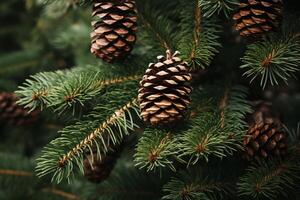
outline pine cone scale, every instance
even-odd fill
[[[91,34],[92,41],[91,48],[91,52],[97,56],[108,62],[121,58],[128,54],[132,49],[135,42],[136,41],[137,21],[135,6],[135,2],[132,0],[128,0],[120,1],[114,0],[110,2],[106,1],[102,1],[94,4],[93,11],[92,15],[100,20],[92,22],[92,26],[94,27],[94,31]]]
[[[242,0],[240,3],[238,11],[233,15],[233,18],[236,22],[236,30],[239,31],[241,36],[259,35],[277,29],[279,25],[281,20],[282,10],[283,5],[281,0],[264,0],[260,1]]]

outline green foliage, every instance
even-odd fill
[[[55,187],[50,184],[47,179],[45,180],[38,179],[34,174],[33,170],[34,168],[34,164],[31,160],[24,157],[20,155],[13,154],[6,152],[0,154],[0,198],[5,199],[16,200],[21,199],[36,200],[40,199],[47,200],[47,199],[52,200],[78,199],[79,199],[75,194],[69,193],[70,189],[68,185],[64,184],[59,187]]]
[[[83,157],[86,152],[96,150],[99,157],[108,152],[112,145],[120,144],[123,140],[125,136],[130,134],[132,130],[138,127],[135,122],[134,115],[138,115],[138,110],[136,100],[130,100],[136,95],[135,90],[129,91],[124,90],[124,87],[107,92],[106,94],[101,100],[102,104],[98,106],[88,115],[82,120],[73,125],[68,126],[61,131],[62,135],[53,141],[42,150],[42,154],[38,161],[36,169],[39,177],[52,174],[52,180],[59,183],[64,179],[71,180],[77,168],[83,174]],[[133,84],[131,84],[131,88],[133,88]]]
[[[108,86],[116,84],[120,84],[137,79],[137,76],[127,77],[120,77],[116,76],[110,79],[108,74],[94,67],[90,67],[86,66],[85,69],[81,68],[75,68],[71,70],[58,71],[54,72],[45,72],[39,73],[26,80],[26,81],[16,92],[20,97],[19,104],[31,109],[31,110],[38,109],[51,108],[56,112],[61,114],[71,109],[73,114],[78,113],[85,103],[99,95],[104,93]]]
[[[139,19],[141,24],[141,29],[140,40],[146,40],[151,41],[151,50],[155,53],[162,53],[167,50],[165,49],[174,50],[175,45],[173,44],[176,32],[176,27],[174,23],[167,18],[161,10],[161,5],[153,6],[151,1],[148,0],[146,1],[137,2],[138,8]]]
[[[239,194],[240,196],[247,197],[255,200],[264,199],[270,199],[270,200],[278,198],[278,196],[287,196],[288,192],[287,188],[293,188],[297,186],[300,177],[299,158],[299,149],[291,153],[294,153],[283,160],[274,160],[260,161],[255,163],[247,169],[246,173],[241,177],[239,183],[238,182]]]
[[[221,105],[217,104],[218,100],[213,104],[213,100],[209,100],[205,101],[201,91],[195,91],[194,98],[203,100],[202,101],[207,103],[200,105],[200,110],[197,110],[197,101],[191,106],[195,108],[194,112],[200,112],[190,119],[186,126],[181,127],[175,132],[164,130],[160,130],[152,128],[147,128],[137,145],[135,157],[135,162],[136,166],[147,169],[147,171],[154,171],[157,169],[169,168],[174,171],[177,169],[174,166],[174,161],[184,162],[186,159],[189,167],[190,164],[194,165],[202,159],[208,162],[210,157],[215,157],[222,158],[231,155],[236,151],[241,149],[241,139],[245,132],[247,127],[244,121],[245,115],[251,111],[249,103],[245,99],[247,95],[247,91],[242,87],[235,87],[228,91],[226,90],[224,95],[221,99]],[[218,99],[217,95],[215,98]]]
[[[282,36],[282,38],[275,37],[268,38],[262,41],[260,41],[248,46],[247,50],[242,60],[243,64],[242,64],[241,68],[246,70],[244,75],[251,78],[251,82],[255,80],[256,78],[260,78],[260,84],[264,89],[269,82],[272,85],[278,85],[279,81],[283,81],[287,83],[288,79],[293,76],[295,72],[299,71],[300,61],[300,41],[299,36],[295,35],[288,35],[286,36]]]
[[[225,93],[220,102],[219,108],[213,112],[209,111],[208,112],[199,114],[199,116],[191,120],[190,128],[183,132],[179,139],[179,143],[178,145],[181,150],[179,157],[189,159],[189,164],[196,164],[201,159],[209,160],[209,156],[213,156],[221,158],[233,154],[233,152],[241,148],[241,138],[246,131],[246,126],[244,121],[245,115],[251,111],[249,103],[245,99],[247,92],[244,87],[236,87],[229,91],[225,89]]]
[[[37,68],[40,63],[39,59],[40,53],[40,51],[38,50],[31,49],[31,51],[25,50],[7,54],[3,55],[0,56],[0,76],[6,75],[7,76],[10,74],[22,73],[23,72],[24,74],[24,71],[33,68]]]
[[[214,156],[222,158],[233,153],[240,146],[235,139],[229,138],[227,134],[223,132],[220,128],[218,117],[212,114],[205,114],[205,116],[201,116],[193,120],[192,128],[183,133],[179,140],[180,142],[178,146],[181,151],[179,156],[183,158],[188,156],[189,160],[188,164],[196,164],[199,160],[203,158],[207,161],[209,160],[209,156]]]
[[[197,0],[199,1],[199,5],[203,11],[204,14],[202,15],[205,17],[210,17],[215,14],[220,14],[221,12],[224,13],[227,18],[229,18],[231,13],[235,8],[238,4],[238,1],[236,0]]]
[[[170,182],[164,186],[163,190],[166,194],[162,199],[173,200],[194,200],[198,199],[205,200],[218,200],[223,199],[224,196],[228,195],[229,189],[229,184],[203,176],[200,172],[196,173],[181,173],[176,177],[172,178]]]
[[[147,168],[147,171],[152,171],[159,167],[160,168],[164,167],[168,167],[174,171],[176,170],[173,164],[173,160],[177,153],[178,149],[177,145],[176,138],[173,137],[171,133],[167,133],[162,130],[156,129],[147,128],[144,133],[137,145],[135,157],[135,165],[141,169],[143,168]]]
[[[34,180],[32,172],[33,167],[33,163],[29,160],[19,155],[14,155],[7,152],[2,152],[4,153],[0,153],[0,190],[3,190],[2,189],[6,192],[20,191],[20,193],[24,192],[24,193],[31,187],[35,180]],[[18,162],[15,161],[18,160]]]
[[[180,15],[181,19],[180,26],[180,31],[177,37],[179,41],[178,45],[178,49],[182,54],[183,59],[189,63],[191,69],[200,68],[204,68],[209,66],[216,53],[218,53],[218,49],[221,45],[219,41],[218,41],[221,28],[216,22],[218,22],[214,19],[210,19],[203,17],[203,15],[197,1],[186,1],[182,0],[180,4],[182,8]]]
[[[243,50],[243,44],[235,38],[228,38],[232,29],[225,30],[221,37],[222,26],[219,14],[229,16],[237,4],[237,0],[137,0],[139,18],[138,37],[137,43],[131,55],[120,61],[112,64],[100,61],[92,56],[89,51],[90,40],[91,0],[27,0],[27,7],[41,6],[43,10],[39,18],[34,22],[36,26],[28,42],[21,33],[20,46],[25,48],[13,54],[0,56],[0,74],[5,76],[37,67],[51,66],[57,55],[63,64],[56,67],[79,66],[71,69],[39,73],[28,78],[16,93],[20,96],[19,104],[31,109],[48,109],[60,115],[71,116],[73,120],[59,131],[59,136],[44,147],[37,161],[36,172],[41,179],[33,176],[33,163],[28,159],[0,154],[0,199],[83,199],[99,200],[138,199],[152,200],[165,199],[179,200],[262,199],[277,200],[284,196],[289,199],[297,199],[299,184],[299,130],[295,130],[289,137],[292,147],[290,153],[282,160],[272,159],[255,163],[247,167],[237,152],[242,148],[242,139],[248,128],[244,118],[251,110],[247,97],[247,89],[229,85],[225,78],[238,78],[237,65],[230,65],[227,57],[220,63],[219,57],[226,57],[220,49],[221,43],[238,45]],[[212,65],[207,77],[193,83],[192,102],[184,120],[173,127],[145,127],[139,118],[139,107],[136,99],[138,87],[138,82],[150,60],[167,50],[178,50],[193,72]],[[285,82],[299,70],[300,57],[299,34],[286,36],[266,38],[247,47],[241,68],[246,70],[245,75],[254,79],[261,78],[261,84],[264,88],[269,83],[276,85],[282,80]],[[108,179],[99,184],[92,184],[80,179],[75,179],[71,185],[66,185],[64,180],[71,181],[77,172],[83,173],[83,160],[87,154],[96,152],[97,156],[102,156],[129,137],[133,140],[127,146],[126,158],[122,157]],[[10,30],[1,30],[0,34],[13,33],[15,29],[22,33],[26,32],[26,38],[32,33],[23,26],[17,27],[13,26]],[[78,196],[66,191],[77,191],[85,194]],[[62,183],[57,187],[49,184],[50,180],[56,183]],[[174,171],[183,170],[187,173],[179,173],[174,177]],[[248,168],[242,177],[238,177],[244,168]],[[162,177],[157,177],[153,171],[159,171]],[[237,186],[239,190],[234,194],[230,194]],[[0,6],[2,12],[7,10],[5,6]],[[1,79],[0,84],[11,83]],[[145,129],[144,134],[134,134]],[[46,135],[39,146],[48,139]],[[243,52],[231,52],[237,56]],[[61,60],[59,56],[71,58]],[[229,182],[223,179],[230,176]],[[241,82],[240,79],[229,82]],[[39,148],[34,145],[34,152]],[[10,137],[6,134],[0,138]],[[193,168],[199,172],[194,174]],[[293,189],[293,194],[288,193]],[[219,52],[221,56],[216,57]],[[233,175],[228,173],[234,171]]]

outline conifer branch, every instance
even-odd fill
[[[147,128],[143,135],[140,139],[137,145],[135,157],[135,165],[141,169],[143,168],[147,168],[147,171],[154,171],[159,168],[169,167],[171,170],[176,171],[173,165],[173,160],[177,153],[176,140],[171,133],[165,133],[162,131],[157,129],[153,129]]]
[[[204,13],[203,16],[208,18],[215,14],[220,14],[222,11],[228,19],[230,16],[230,14],[235,8],[238,4],[238,1],[236,0],[198,0],[199,2],[199,6],[203,9]]]
[[[276,160],[272,159],[267,161],[260,161],[256,163],[248,168],[246,174],[243,175],[238,183],[239,195],[245,197],[250,197],[253,199],[276,199],[280,195],[287,195],[285,188],[291,188],[295,187],[297,183],[296,181],[300,179],[299,156],[295,151],[293,155],[289,155],[290,157],[285,160]]]
[[[25,171],[21,170],[17,170],[5,169],[0,169],[0,175],[4,175],[17,176],[23,176],[27,177],[25,176],[30,177],[34,175],[30,172]]]
[[[173,33],[173,28],[174,28],[171,23],[162,13],[158,12],[155,8],[151,7],[149,3],[145,2],[142,6],[138,6],[138,12],[139,18],[141,22],[145,29],[145,33],[147,34],[150,39],[151,36],[151,41],[153,41],[153,38],[159,45],[160,49],[164,51],[168,50],[173,53],[174,49],[172,43],[171,43],[174,32]]]
[[[222,199],[223,196],[228,194],[228,188],[230,184],[223,182],[215,180],[210,180],[208,177],[204,178],[196,174],[188,174],[182,173],[176,178],[173,177],[170,182],[165,185],[163,189],[167,194],[162,199],[176,200],[180,200],[201,199],[207,200],[214,199]]]
[[[294,35],[288,35],[281,38],[272,37],[256,43],[249,45],[244,57],[242,58],[243,64],[241,68],[246,70],[244,76],[251,78],[250,82],[252,82],[256,79],[260,79],[260,84],[264,89],[269,83],[272,85],[278,85],[280,80],[287,83],[290,78],[298,71],[300,70],[300,38]]]
[[[170,46],[167,42],[167,41],[163,39],[163,37],[158,33],[160,32],[155,31],[154,27],[147,21],[141,16],[140,18],[141,18],[143,23],[149,30],[153,32],[159,42],[163,48],[169,50],[171,52],[172,52],[172,48]]]
[[[83,107],[84,103],[98,95],[106,88],[110,86],[132,81],[136,81],[141,77],[137,75],[120,77],[106,78],[105,75],[97,71],[85,71],[74,73],[74,70],[70,71],[66,70],[66,71],[49,72],[36,74],[29,79],[27,79],[23,86],[19,87],[19,90],[15,92],[21,97],[18,103],[32,110],[40,108],[40,109],[47,108],[53,108],[55,112],[62,113],[68,109],[73,107],[73,113],[74,115],[77,107]]]
[[[201,10],[198,3],[199,3],[198,0],[194,0],[196,1],[195,5],[194,18],[195,27],[194,25],[194,46],[192,51],[191,52],[190,59],[193,60],[195,59],[196,55],[196,48],[198,47],[199,43],[199,38],[201,31],[201,20],[202,16],[201,14]]]
[[[126,114],[126,111],[132,107],[137,104],[137,100],[135,99],[128,103],[120,109],[115,111],[115,113],[111,116],[97,128],[92,132],[85,137],[79,144],[60,158],[58,163],[59,167],[63,167],[69,162],[77,155],[85,149],[94,142],[96,138],[102,137],[101,135],[105,133],[109,127]]]
[[[61,190],[54,188],[46,188],[42,189],[42,192],[55,194],[56,195],[65,198],[63,199],[74,200],[80,200],[80,197],[79,197],[75,195]]]
[[[209,111],[191,120],[190,128],[185,131],[179,138],[178,148],[181,149],[179,156],[181,158],[189,159],[188,164],[196,164],[201,159],[209,160],[209,156],[215,156],[221,158],[231,154],[241,148],[241,136],[246,132],[246,126],[244,120],[246,114],[251,111],[249,103],[246,100],[246,93],[244,88],[238,87],[230,90],[226,89],[223,96],[220,101],[218,111]]]
[[[181,53],[184,60],[188,62],[192,69],[203,68],[207,67],[210,63],[214,56],[218,51],[218,47],[220,47],[220,43],[218,41],[219,36],[218,35],[220,31],[220,26],[216,25],[216,21],[213,19],[207,19],[203,20],[203,17],[201,7],[199,7],[199,0],[187,1],[181,0],[180,4],[183,10],[180,16],[181,17],[180,28],[181,30],[178,35],[178,49]]]
[[[109,86],[117,84],[119,84],[129,81],[135,81],[140,79],[141,77],[141,75],[134,75],[132,76],[124,77],[114,78],[106,80],[103,80],[95,81],[95,86]]]
[[[125,136],[130,134],[131,131],[138,127],[134,122],[134,114],[139,115],[137,108],[138,108],[136,98],[130,101],[120,108],[119,106],[120,102],[124,101],[132,96],[132,91],[123,92],[123,94],[117,91],[111,93],[113,97],[109,94],[105,95],[110,99],[109,101],[114,102],[110,98],[115,98],[115,104],[103,104],[108,107],[95,108],[96,110],[87,116],[88,119],[76,123],[75,125],[67,127],[61,131],[63,133],[62,136],[52,141],[49,145],[44,148],[42,156],[38,159],[38,163],[36,169],[38,176],[44,176],[51,173],[53,176],[52,181],[60,182],[65,178],[69,180],[71,179],[76,167],[83,174],[83,158],[86,152],[92,152],[89,154],[93,155],[96,151],[97,156],[101,159],[111,148],[117,144],[121,143]]]

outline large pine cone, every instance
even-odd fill
[[[132,50],[136,40],[137,22],[137,15],[136,8],[134,0],[94,0],[93,12],[93,16],[97,18],[92,24],[94,30],[91,34],[92,41],[91,48],[91,52],[98,57],[108,62],[118,59],[122,58],[128,54]]]
[[[272,31],[274,31],[279,27],[282,17],[282,11],[283,5],[282,0],[241,0],[239,5],[239,9],[233,17],[236,22],[236,29],[240,34],[242,36],[255,36]]]
[[[266,158],[270,156],[281,156],[285,154],[287,149],[287,144],[286,133],[282,129],[282,125],[279,117],[276,113],[272,112],[271,105],[264,103],[260,103],[257,107],[255,112],[252,115],[250,121],[250,126],[246,135],[244,139],[244,142],[246,157],[249,161],[254,158]]]
[[[151,63],[146,71],[145,75],[140,83],[141,87],[139,90],[139,95],[138,95],[141,111],[141,115],[145,122],[149,122],[153,125],[159,125],[168,124],[176,121],[182,118],[184,115],[187,107],[190,102],[190,98],[189,95],[192,89],[190,85],[191,76],[187,69],[187,63],[182,61],[177,55],[180,52],[176,52],[173,56],[168,50],[167,53],[167,59],[163,56],[158,56],[158,63]]]
[[[122,146],[118,146],[115,150],[116,151],[111,151],[106,154],[107,155],[102,155],[101,160],[94,151],[93,155],[87,155],[83,162],[84,166],[84,176],[90,181],[95,183],[99,183],[107,179],[110,175],[115,165],[117,160],[119,157],[122,150]]]
[[[37,121],[39,112],[38,111],[34,111],[30,113],[29,114],[29,110],[25,109],[21,106],[17,106],[16,102],[19,98],[13,93],[2,92],[1,94],[0,92],[0,123],[11,125],[18,125],[16,126],[23,125],[28,125],[33,123]]]

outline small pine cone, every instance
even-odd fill
[[[282,0],[241,0],[239,6],[238,10],[233,17],[236,23],[235,28],[239,32],[241,36],[257,36],[271,31],[275,31],[279,26],[282,18],[282,11],[283,5]]]
[[[91,44],[91,53],[107,62],[112,62],[113,60],[120,59],[129,54],[133,48],[136,40],[137,22],[137,14],[135,2],[134,0],[94,0],[93,11],[93,17],[97,17],[97,20],[92,22],[93,30],[91,34],[92,41]]]
[[[38,111],[34,111],[30,113],[29,114],[29,110],[25,109],[21,106],[17,106],[16,102],[19,98],[13,93],[2,92],[1,94],[0,92],[0,123],[4,123],[4,124],[21,126],[22,125],[28,125],[33,123],[37,121],[39,112]]]
[[[270,156],[281,156],[285,154],[287,149],[287,144],[286,133],[280,129],[282,129],[282,125],[280,121],[279,116],[274,113],[271,109],[272,109],[270,105],[265,103],[260,103],[257,107],[255,112],[251,117],[250,126],[246,135],[243,142],[245,149],[246,157],[249,161],[254,158],[266,158]]]
[[[119,157],[122,150],[121,146],[118,146],[116,150],[112,152],[108,152],[107,154],[102,156],[101,159],[98,157],[96,152],[93,153],[93,155],[87,155],[83,162],[84,168],[84,176],[90,181],[94,183],[99,183],[107,179],[110,175],[115,165],[117,160]]]
[[[167,53],[167,59],[163,56],[157,56],[158,62],[156,63],[151,63],[146,71],[145,75],[140,83],[141,88],[139,89],[139,93],[138,97],[140,105],[141,111],[141,115],[144,121],[149,123],[153,125],[165,125],[177,121],[183,117],[185,113],[187,107],[190,102],[189,94],[191,93],[192,89],[190,85],[191,80],[191,76],[187,69],[187,63],[182,61],[177,55],[180,52],[176,52],[173,56],[168,50]]]

